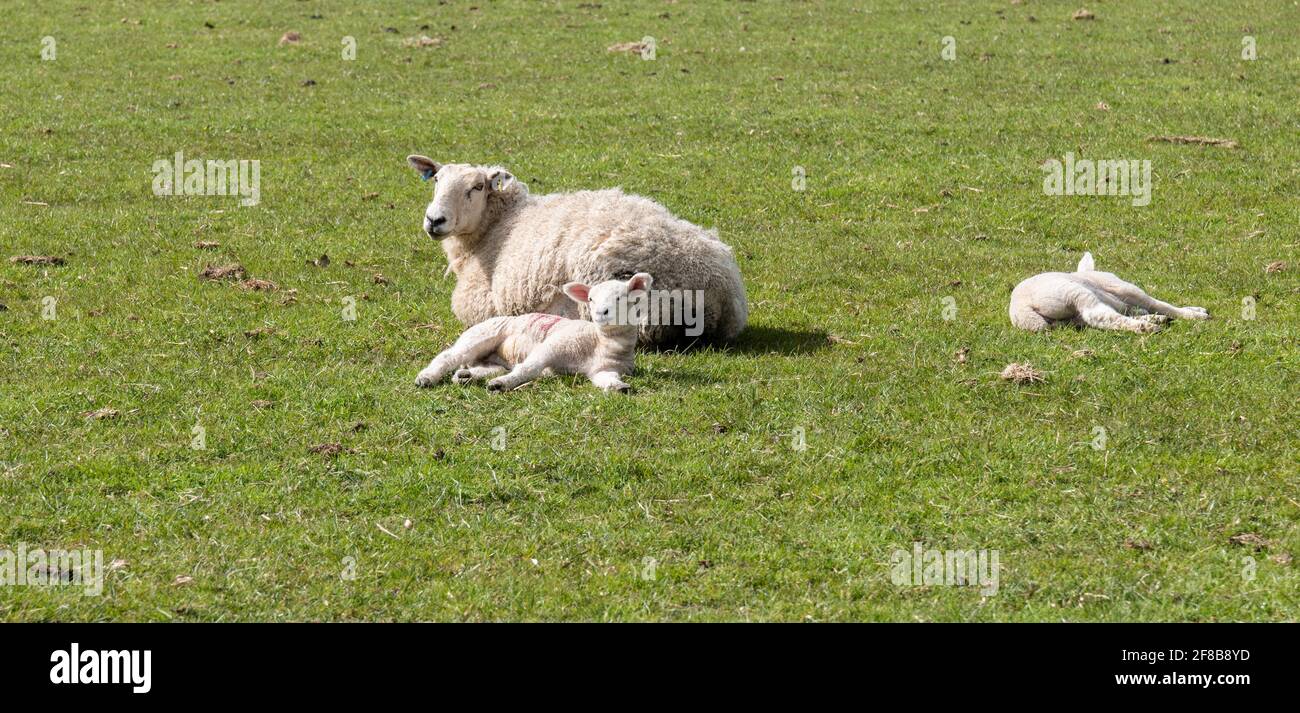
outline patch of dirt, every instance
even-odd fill
[[[649,47],[648,43],[637,41],[635,42],[629,42],[617,43],[606,48],[608,52],[622,52],[635,53],[639,54]]]
[[[221,244],[215,241],[197,241],[192,245],[196,248],[206,250],[219,248]]]
[[[256,291],[273,291],[278,289],[278,285],[268,280],[253,278],[249,278],[238,283],[239,287],[245,290]]]
[[[957,350],[954,356],[954,360],[959,364],[964,364],[968,362],[969,358],[970,348],[965,345]]]
[[[1150,136],[1147,141],[1154,142],[1162,142],[1178,144],[1204,145],[1217,146],[1228,148],[1237,148],[1239,145],[1236,140],[1194,136]]]
[[[341,454],[348,453],[354,453],[354,449],[346,448],[341,443],[332,442],[315,445],[308,450],[312,453],[322,455],[329,457],[336,457]]]
[[[1154,546],[1149,541],[1143,540],[1126,539],[1124,545],[1126,548],[1144,551],[1149,551],[1154,549]]]
[[[301,39],[300,33],[296,31],[287,31],[282,36],[279,41],[280,46],[298,44]]]
[[[390,280],[381,273],[376,273],[372,276],[372,280],[374,284],[385,285],[389,285],[391,284]]]
[[[1265,268],[1266,274],[1272,274],[1282,272],[1287,266],[1287,262],[1278,260],[1270,263]]]
[[[250,402],[250,406],[256,409],[262,410],[272,408],[274,404],[270,401],[261,399]]]
[[[1071,357],[1077,359],[1091,359],[1095,357],[1095,352],[1091,349],[1083,349],[1072,351]]]
[[[1000,378],[1017,384],[1040,383],[1045,381],[1045,377],[1044,373],[1036,369],[1030,363],[1009,363],[1000,374]]]
[[[410,37],[403,40],[403,46],[410,47],[437,47],[442,45],[445,41],[442,37],[430,37],[426,35],[421,35],[417,37]]]
[[[1079,9],[1072,14],[1072,20],[1095,20],[1095,14],[1086,9]]]
[[[94,411],[85,412],[81,415],[88,420],[109,420],[118,418],[121,415],[119,411],[110,407],[104,407]]]
[[[52,265],[56,266],[65,264],[65,259],[61,257],[57,256],[19,255],[10,258],[10,262],[14,264],[41,265]]]
[[[254,339],[259,339],[263,337],[274,335],[277,331],[275,327],[261,327],[259,328],[245,331],[244,334],[247,338]]]
[[[227,279],[240,280],[246,277],[246,270],[241,264],[230,264],[221,266],[217,266],[209,264],[199,274],[199,278],[207,280],[223,280]]]
[[[1266,549],[1271,545],[1270,541],[1254,533],[1243,533],[1229,537],[1229,541],[1234,544],[1253,548],[1256,552]]]

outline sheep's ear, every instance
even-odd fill
[[[583,304],[587,303],[589,298],[590,287],[582,283],[576,282],[571,282],[564,285],[562,289],[565,295],[576,302]]]
[[[408,163],[421,175],[425,181],[431,178],[440,170],[441,165],[426,156],[420,155],[409,155],[407,158]]]
[[[1094,259],[1090,252],[1085,252],[1078,265],[1077,272],[1081,272],[1094,271],[1095,269]]]
[[[633,275],[628,281],[627,286],[629,293],[641,290],[648,291],[653,283],[653,277],[648,273],[641,272]]]
[[[507,171],[503,170],[496,170],[489,177],[488,183],[492,191],[502,191],[515,181],[515,177]]]

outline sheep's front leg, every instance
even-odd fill
[[[522,362],[518,364],[508,373],[490,380],[487,385],[488,390],[492,392],[499,392],[512,390],[532,381],[539,377],[549,365],[549,355],[545,349],[540,348],[531,354]]]
[[[632,387],[621,380],[620,375],[614,371],[600,371],[588,376],[594,385],[606,392],[615,391],[622,393],[628,393]]]

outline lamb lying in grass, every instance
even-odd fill
[[[1022,281],[1012,292],[1009,310],[1011,322],[1017,327],[1032,331],[1041,331],[1055,324],[1069,322],[1077,326],[1088,326],[1109,330],[1151,333],[1159,330],[1171,318],[1206,320],[1211,316],[1202,307],[1178,307],[1151,297],[1138,287],[1122,280],[1114,274],[1096,271],[1091,253],[1085,253],[1074,273],[1053,272],[1040,274]]]
[[[495,377],[488,382],[489,391],[507,391],[531,382],[547,371],[560,374],[586,374],[594,385],[605,391],[629,392],[630,386],[621,379],[634,369],[634,354],[640,323],[627,318],[631,303],[649,290],[653,278],[648,273],[636,273],[628,281],[610,280],[591,287],[573,281],[561,288],[567,297],[589,308],[592,322],[549,314],[535,313],[511,317],[494,317],[468,328],[452,346],[441,353],[417,376],[416,385],[423,387],[433,386],[451,373],[453,382],[464,384],[476,379]]]

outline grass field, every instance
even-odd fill
[[[0,618],[7,620],[1295,620],[1300,610],[1300,448],[1297,437],[1300,145],[1300,6],[1290,2],[949,2],[789,2],[105,3],[81,0],[8,6],[0,34],[0,510],[0,548],[99,549],[108,568],[102,597],[68,587],[0,586]],[[733,348],[641,354],[632,397],[606,397],[580,379],[556,378],[504,396],[452,385],[417,391],[414,374],[458,334],[442,250],[419,230],[430,189],[403,162],[417,151],[443,161],[505,164],[536,193],[613,186],[652,197],[734,245],[749,292],[752,326]],[[1011,287],[1034,272],[1072,269],[1082,252],[1162,299],[1209,308],[1212,322],[1178,322],[1152,336],[1061,329],[1038,335],[1012,330],[1005,313]],[[1044,195],[1041,162],[1065,155],[1151,161],[1154,187],[1148,207],[1121,197]],[[260,204],[243,208],[233,196],[155,196],[152,165],[181,151],[187,158],[260,161]],[[998,551],[998,589],[893,584],[890,557],[920,541],[926,549]],[[260,292],[198,277],[206,266],[233,263],[278,287]],[[1018,387],[997,378],[1008,362],[1032,362],[1047,380]],[[1237,148],[1150,142],[1157,134],[1232,138]],[[654,36],[653,61],[607,46]],[[63,265],[11,264],[15,255],[61,256]],[[1243,60],[1243,36],[1256,39],[1257,60]]]

